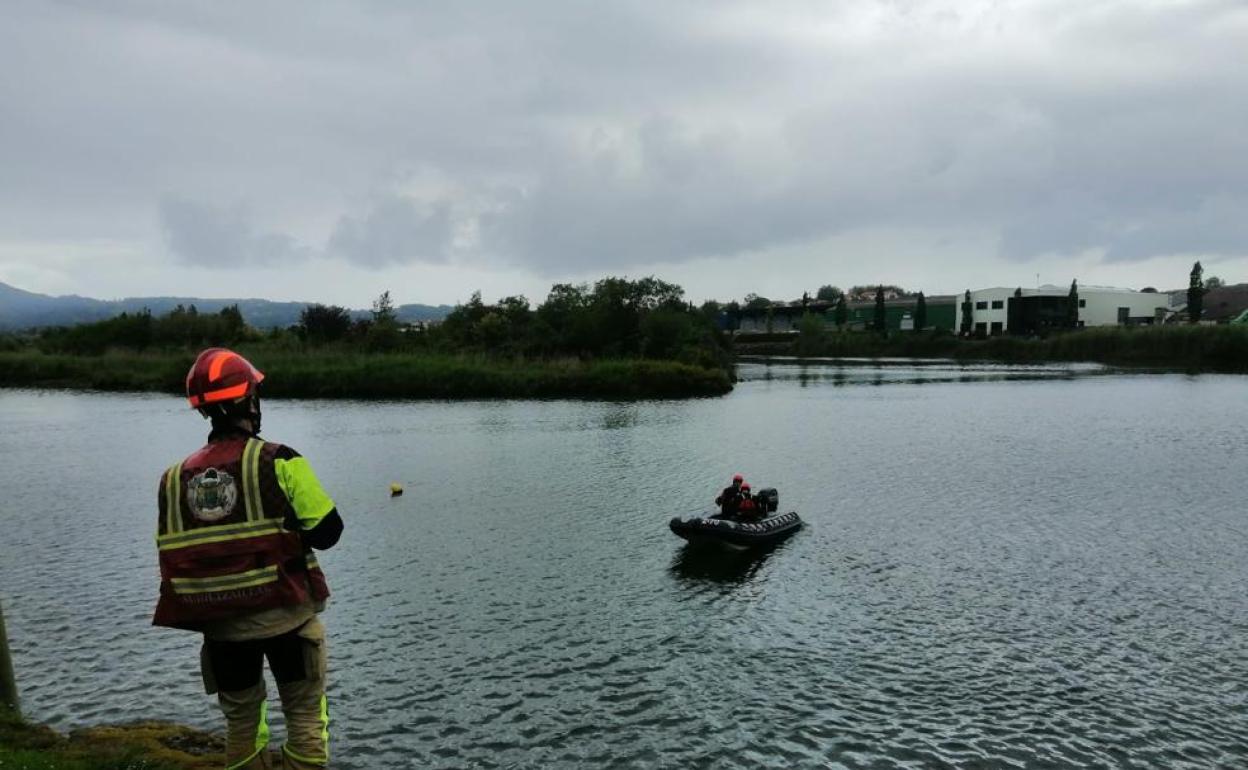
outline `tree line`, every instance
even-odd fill
[[[719,328],[722,307],[713,301],[697,307],[685,301],[682,287],[651,277],[634,280],[610,276],[591,284],[555,284],[543,301],[534,307],[524,295],[509,296],[488,304],[478,292],[454,308],[441,323],[402,324],[388,290],[376,298],[369,318],[353,319],[346,307],[318,304],[306,306],[297,325],[264,333],[247,326],[236,305],[208,315],[180,305],[167,315],[155,316],[149,311],[122,314],[106,321],[42,330],[33,343],[47,352],[94,355],[116,348],[141,351],[262,343],[302,349],[331,348],[379,353],[468,353],[517,358],[641,358],[673,360],[709,367],[730,365],[729,341]]]
[[[199,313],[194,305],[186,307],[180,304],[163,316],[154,316],[149,309],[134,313],[124,312],[115,317],[101,321],[73,326],[44,329],[38,336],[36,343],[41,349],[52,352],[86,355],[100,354],[112,348],[136,350],[201,347],[213,345],[235,345],[260,335],[247,325],[237,305],[228,306],[216,313]]]

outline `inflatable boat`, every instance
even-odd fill
[[[726,518],[721,515],[709,516],[675,517],[669,523],[672,532],[694,545],[719,545],[738,550],[768,546],[779,542],[802,528],[802,521],[795,511],[781,514],[773,514],[758,520],[747,522]]]

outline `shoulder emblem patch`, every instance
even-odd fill
[[[188,482],[187,495],[188,503],[195,518],[206,523],[218,521],[230,515],[236,506],[238,494],[237,487],[233,478],[229,473],[213,468],[209,468],[195,476]]]

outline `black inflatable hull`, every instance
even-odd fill
[[[772,516],[753,522],[747,523],[711,517],[674,518],[668,523],[673,533],[696,545],[718,545],[739,550],[769,546],[779,542],[801,529],[802,522],[796,511]]]

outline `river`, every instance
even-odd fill
[[[265,436],[294,446],[310,459],[347,521],[343,541],[320,558],[335,593],[328,610],[334,766],[345,768],[442,767],[1209,767],[1248,765],[1248,541],[1245,422],[1248,380],[1231,376],[1121,375],[1090,367],[995,367],[895,361],[883,366],[782,362],[744,364],[736,392],[720,399],[623,403],[544,401],[374,403],[274,401],[265,403]],[[196,635],[150,627],[155,591],[155,490],[162,469],[201,444],[206,424],[168,396],[0,390],[0,587],[26,714],[60,728],[156,717],[219,730],[219,714],[198,683]],[[665,526],[670,516],[705,508],[734,471],[780,491],[782,508],[798,510],[809,526],[769,554],[734,558],[689,553]],[[405,496],[388,497],[391,482],[405,484]]]

